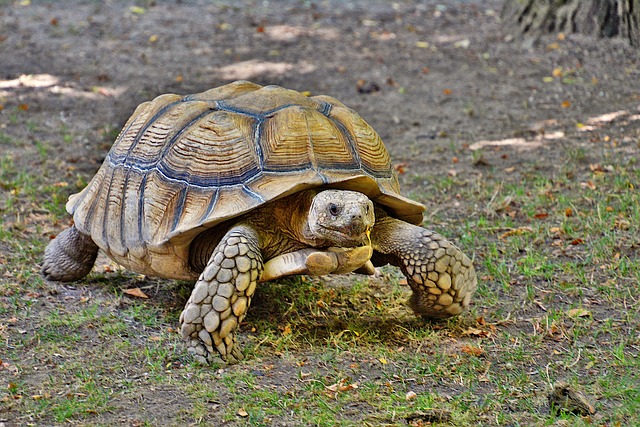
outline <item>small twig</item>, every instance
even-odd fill
[[[578,348],[578,355],[575,361],[568,366],[564,367],[567,369],[569,369],[576,365],[579,361],[581,357],[581,350],[582,349]]]

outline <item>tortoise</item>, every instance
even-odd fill
[[[195,359],[204,363],[222,360],[233,364],[242,358],[235,331],[245,316],[258,283],[290,274],[373,273],[375,266],[389,264],[399,266],[413,292],[409,304],[417,315],[440,319],[460,314],[468,305],[478,283],[471,260],[443,236],[421,227],[425,206],[401,195],[397,176],[381,137],[354,111],[330,96],[309,96],[277,86],[262,86],[246,81],[239,81],[189,96],[166,94],[139,105],[123,128],[96,175],[81,192],[70,196],[66,208],[73,217],[73,225],[51,241],[45,250],[42,272],[47,280],[76,281],[90,273],[100,248],[114,261],[135,272],[156,277],[197,280],[180,318],[182,336]]]

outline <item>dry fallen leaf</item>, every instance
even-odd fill
[[[587,317],[593,315],[590,311],[583,308],[575,308],[567,311],[567,314],[571,317]]]
[[[394,169],[398,172],[397,173],[401,175],[406,173],[406,168],[408,167],[408,163],[406,162],[402,162],[394,165]]]
[[[248,413],[244,408],[240,408],[237,412],[237,415],[241,417],[248,417],[249,414]]]
[[[285,336],[291,335],[292,331],[291,327],[290,325],[286,325],[282,330],[282,335]]]
[[[361,79],[357,81],[356,85],[356,89],[359,93],[368,94],[378,92],[380,91],[380,87],[377,83],[369,81],[362,79]]]
[[[135,14],[141,15],[146,13],[146,11],[144,7],[134,6],[132,6],[129,8],[130,12],[131,12]]]
[[[500,239],[504,239],[508,237],[516,235],[520,235],[533,232],[533,228],[525,226],[523,227],[519,227],[515,229],[512,229],[506,232],[499,236]]]
[[[407,401],[415,399],[417,396],[416,392],[410,391],[406,393],[405,398]]]
[[[358,387],[357,383],[348,383],[348,379],[344,378],[338,382],[329,386],[324,387],[329,391],[334,393],[336,392],[340,392],[349,391],[355,389],[359,388]]]
[[[475,356],[479,356],[483,354],[485,352],[482,348],[469,345],[465,345],[460,349],[463,353]]]
[[[146,299],[149,298],[140,288],[130,288],[132,289],[127,289],[123,290],[123,293],[133,297],[142,298]]]
[[[474,336],[484,338],[491,336],[491,332],[489,331],[471,327],[461,333],[462,336]]]

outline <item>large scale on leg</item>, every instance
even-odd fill
[[[139,106],[124,127],[99,170],[83,191],[70,197],[67,208],[75,224],[52,241],[45,252],[42,271],[47,279],[65,281],[79,280],[90,271],[99,248],[113,260],[138,273],[159,277],[198,280],[180,318],[182,332],[190,352],[199,360],[209,362],[217,358],[236,363],[242,356],[235,335],[260,282],[291,274],[372,273],[374,265],[389,263],[400,267],[414,293],[409,304],[418,315],[439,318],[460,314],[468,305],[476,287],[476,275],[469,258],[444,237],[420,227],[424,206],[401,195],[390,157],[377,133],[355,112],[328,95],[309,97],[292,90],[240,81],[194,95],[162,95]]]

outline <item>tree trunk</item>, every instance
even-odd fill
[[[627,39],[633,46],[640,46],[640,0],[506,0],[500,14],[506,30],[514,35],[521,35],[535,36],[546,33],[561,32],[566,34],[571,33],[579,33],[599,37],[621,37]]]

